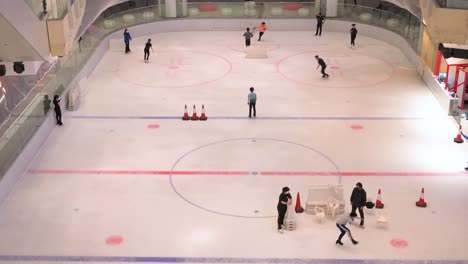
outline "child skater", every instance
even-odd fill
[[[358,244],[358,241],[354,240],[352,236],[351,232],[346,226],[347,223],[353,223],[355,217],[356,219],[358,215],[354,212],[349,213],[351,214],[345,214],[339,217],[336,223],[337,228],[341,231],[341,233],[338,238],[336,242],[336,244],[342,245],[344,244],[340,241],[347,232],[348,234],[348,235],[354,245]]]

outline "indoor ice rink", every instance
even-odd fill
[[[312,263],[321,259],[367,259],[382,263],[424,259],[466,260],[468,239],[464,234],[467,212],[462,209],[468,201],[468,176],[463,170],[467,148],[453,143],[452,120],[443,113],[430,91],[415,74],[402,52],[386,43],[360,35],[355,49],[349,49],[346,34],[327,32],[316,38],[312,32],[267,32],[260,43],[252,42],[267,47],[269,58],[262,60],[246,60],[242,32],[185,32],[160,34],[133,39],[131,54],[109,50],[86,83],[86,94],[80,110],[64,114],[64,127],[57,127],[42,147],[27,173],[11,194],[1,209],[0,232],[5,239],[0,242],[1,253],[6,255],[144,257],[169,257],[168,262],[226,262],[243,263],[278,258],[293,262],[296,257]],[[297,229],[280,234],[276,230],[276,202],[283,186],[289,186],[295,200],[297,191],[302,194],[302,203],[306,203],[308,186],[316,184],[343,184],[346,202],[357,181],[362,182],[369,196],[376,198],[378,189],[382,188],[382,201],[388,214],[388,223],[383,226],[377,223],[374,212],[367,212],[365,230],[356,225],[349,227],[360,244],[354,247],[347,239],[341,248],[334,243],[339,232],[329,216],[322,224],[314,214],[296,214]],[[181,121],[185,104],[191,117],[194,104],[200,116],[201,105],[205,106],[208,121]],[[258,96],[257,118],[248,119],[247,96],[252,85]],[[323,79],[316,67],[315,54],[322,56],[329,66],[330,79]],[[155,51],[144,64],[142,50],[147,38],[153,38]],[[428,208],[414,206],[424,186]],[[105,240],[113,237],[122,238],[118,246],[110,246]]]
[[[91,75],[81,83],[81,104],[78,110],[64,112],[63,125],[55,127],[0,209],[0,263],[346,263],[468,263],[466,220],[468,216],[468,175],[464,170],[468,160],[468,149],[465,144],[454,144],[457,124],[441,107],[402,50],[388,43],[363,35],[358,35],[355,49],[349,47],[349,33],[324,31],[321,37],[315,36],[313,31],[286,31],[270,28],[258,43],[256,31],[250,47],[266,49],[267,59],[247,59],[242,27],[237,31],[189,31],[162,33],[133,37],[130,54],[124,54],[122,39],[113,40]],[[311,186],[343,186],[344,212],[349,213],[351,209],[349,198],[356,182],[362,182],[368,198],[375,202],[380,188],[384,209],[365,209],[365,228],[360,228],[358,220],[348,226],[359,244],[354,246],[346,236],[342,246],[334,244],[340,232],[335,225],[337,216],[293,212],[299,192],[302,206],[306,210]],[[284,186],[289,186],[293,199],[288,218],[295,223],[295,229],[279,233],[276,226],[278,196]],[[185,106],[192,117],[194,104],[199,117],[203,106],[208,121],[182,121]],[[247,98],[251,86],[257,94],[256,117],[249,118]],[[322,78],[315,59],[316,54],[325,60],[330,78]],[[143,59],[143,48],[148,38],[152,39],[154,51],[146,64]],[[416,207],[423,187],[427,208]],[[263,20],[251,22],[252,27]]]

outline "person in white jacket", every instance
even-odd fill
[[[339,217],[337,221],[336,220],[336,225],[341,232],[337,241],[336,240],[336,244],[343,245],[341,241],[346,232],[354,245],[358,244],[358,241],[354,240],[352,236],[351,232],[346,226],[347,223],[353,224],[354,218],[357,218],[357,214],[354,212],[349,213],[351,214],[345,214]]]

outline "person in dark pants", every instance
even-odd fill
[[[347,222],[348,223],[352,224],[354,220],[357,216],[355,212],[351,212],[348,216],[348,214],[341,215],[336,222],[336,226],[341,232],[336,243],[336,244],[340,245],[344,245],[343,244],[341,240],[344,236],[347,233],[349,237],[354,245],[358,244],[358,241],[354,240],[352,236],[351,232],[346,226]]]
[[[367,200],[366,192],[363,188],[363,187],[362,183],[358,182],[351,195],[350,200],[352,207],[352,213],[356,214],[356,208],[357,210],[358,208],[361,219],[360,226],[363,227],[364,225],[364,213],[363,208],[366,204]]]
[[[321,58],[317,55],[315,57],[318,62],[317,70],[320,66],[321,68],[322,78],[328,78],[329,76],[325,71],[325,70],[327,66],[323,59]]]
[[[351,39],[351,47],[354,47],[355,45],[355,40],[357,36],[358,31],[357,30],[355,26],[356,26],[356,24],[352,24],[352,28],[350,29]]]
[[[44,115],[45,115],[50,111],[51,107],[50,105],[51,101],[52,100],[50,100],[48,95],[44,95],[43,107],[44,109]]]
[[[246,47],[249,47],[251,43],[251,39],[253,36],[254,35],[250,32],[250,28],[246,28],[246,32],[242,35],[245,37],[245,43]]]
[[[325,16],[323,16],[320,12],[317,16],[316,14],[317,24],[315,37],[316,36],[318,35],[321,36],[322,30],[322,25],[324,24],[325,20]]]
[[[125,29],[123,34],[124,38],[125,48],[125,52],[126,54],[130,52],[131,52],[130,47],[130,42],[132,39],[132,38],[129,32],[128,33],[128,29]]]
[[[251,118],[252,114],[252,108],[253,110],[253,116],[256,117],[256,105],[257,97],[253,87],[251,87],[250,90],[250,94],[248,96],[248,102],[247,102],[249,106],[249,118]]]
[[[266,24],[267,23],[263,22],[258,26],[259,36],[258,41],[261,41],[261,37],[263,36],[265,32],[268,28],[267,29]]]
[[[57,95],[55,95],[53,100],[55,115],[56,113],[56,119],[57,125],[58,125],[62,126],[63,124],[61,118],[62,120],[62,114],[60,104],[61,98]]]
[[[153,53],[154,53],[154,51],[152,47],[151,40],[152,39],[148,39],[147,43],[145,44],[144,53],[144,61],[147,62],[148,62],[150,54],[150,48]]]
[[[279,199],[277,207],[278,213],[278,217],[277,221],[278,227],[278,232],[281,233],[283,232],[284,224],[284,219],[287,211],[287,207],[289,203],[292,198],[289,192],[291,190],[287,187],[283,187],[282,192],[279,196]]]

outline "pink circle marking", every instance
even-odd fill
[[[172,65],[168,67],[170,68],[168,69],[178,69],[179,67],[174,65]]]
[[[147,128],[152,129],[156,129],[160,128],[160,125],[158,124],[149,124],[147,127]]]
[[[201,81],[188,84],[184,85],[163,85],[161,86],[143,83],[129,79],[125,79],[123,74],[119,74],[120,70],[120,63],[117,69],[113,74],[117,76],[116,77],[125,82],[130,83],[134,85],[145,87],[161,88],[180,88],[193,87],[210,84],[215,82],[227,76],[232,72],[233,66],[230,60],[225,57],[215,54],[201,51],[197,51],[198,53],[217,58],[221,60],[226,65],[227,69],[219,76],[209,80]],[[176,69],[180,67],[173,65],[171,65],[167,68],[172,69]]]
[[[386,82],[392,79],[396,72],[396,68],[392,64],[385,60],[380,58],[376,58],[365,54],[354,53],[361,56],[369,57],[378,60],[382,61],[385,65],[391,69],[391,70],[387,77],[381,80],[373,81],[375,82],[364,83],[357,85],[335,85],[337,86],[331,85],[321,85],[322,87],[343,88],[358,88],[372,86],[381,84]],[[307,81],[295,79],[294,77],[290,76],[281,69],[283,64],[288,60],[295,57],[317,52],[314,50],[307,51],[301,52],[287,56],[282,59],[276,63],[277,72],[285,78],[291,81],[304,85],[316,85],[315,81]],[[338,66],[331,66],[332,69],[337,70],[340,68]],[[310,64],[312,65],[311,69],[313,70],[316,64]],[[338,67],[337,69],[332,67]]]
[[[332,66],[331,69],[339,69],[339,67],[337,66]]]
[[[392,239],[390,242],[391,245],[396,248],[404,248],[408,247],[408,242],[406,240],[400,239]]]
[[[351,125],[351,129],[356,130],[362,130],[364,127],[360,125]]]
[[[106,242],[107,245],[111,245],[112,246],[121,244],[123,241],[123,237],[119,236],[111,236],[107,238],[105,242]]]

